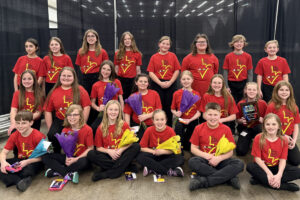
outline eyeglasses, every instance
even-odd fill
[[[204,41],[196,41],[196,43],[201,44],[206,44],[208,42]]]
[[[67,117],[76,117],[80,115],[81,114],[68,114]]]
[[[93,38],[97,36],[94,35],[87,35],[87,38]]]

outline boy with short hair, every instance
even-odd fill
[[[40,157],[28,159],[31,154],[35,148],[39,143],[45,137],[42,133],[35,129],[31,128],[33,121],[33,116],[31,112],[27,111],[19,111],[15,117],[17,131],[14,132],[9,138],[5,146],[0,155],[1,169],[0,176],[0,180],[8,187],[16,184],[16,188],[20,191],[23,192],[31,185],[32,177],[41,171],[43,167]],[[18,172],[13,173],[9,172],[6,168],[17,162],[22,169],[22,170]],[[16,145],[18,152],[18,156],[11,159],[7,159],[8,153],[13,150]]]
[[[231,158],[233,154],[233,150],[215,157],[216,148],[219,141],[222,137],[224,135],[230,142],[234,143],[234,139],[232,135],[231,131],[229,127],[219,122],[221,115],[221,109],[219,105],[215,103],[209,103],[205,106],[205,110],[204,114],[206,121],[196,127],[192,135],[190,140],[191,144],[191,152],[197,157],[192,157],[189,161],[189,168],[198,175],[191,179],[189,187],[191,191],[201,188],[205,188],[213,186],[224,183],[228,183],[236,189],[240,189],[240,184],[238,179],[237,174],[243,171],[244,165],[242,161],[238,159]]]

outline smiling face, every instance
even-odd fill
[[[21,135],[25,136],[23,135],[28,135],[31,129],[31,127],[33,123],[33,121],[29,121],[19,120],[21,121],[16,121],[16,128],[21,134]]]
[[[109,78],[111,75],[111,71],[112,71],[110,66],[107,64],[106,64],[102,66],[101,70],[101,74],[104,80],[105,79],[109,79]]]
[[[273,117],[266,119],[264,123],[264,127],[266,131],[269,136],[276,136],[278,132],[279,128],[279,124],[278,123],[274,117]]]
[[[223,85],[223,82],[221,78],[217,77],[216,77],[212,80],[211,85],[211,87],[215,93],[220,93],[222,89]]]
[[[131,47],[132,43],[132,39],[131,39],[130,35],[126,34],[124,38],[124,46],[127,47]]]
[[[61,48],[60,43],[55,40],[52,40],[50,43],[49,47],[51,52],[54,54],[60,53]]]
[[[170,47],[170,40],[166,39],[167,40],[163,40],[159,43],[158,47],[159,45],[159,51],[162,53],[167,53],[169,51]]]
[[[153,123],[155,127],[156,131],[162,132],[161,131],[165,130],[166,126],[167,118],[166,120],[166,116],[163,112],[159,112],[155,114],[153,118]]]
[[[24,75],[23,73],[22,80],[22,84],[26,90],[31,89],[32,89],[32,87],[34,83],[34,79],[30,73],[25,73]]]
[[[213,129],[218,127],[219,126],[219,122],[221,115],[221,113],[217,110],[211,109],[207,109],[209,110],[205,111],[204,116],[205,114],[205,118],[207,122],[207,124],[208,126]]]
[[[280,87],[278,91],[278,96],[282,101],[286,102],[290,96],[290,89],[286,86],[284,85]]]
[[[87,37],[87,42],[89,45],[93,45],[96,44],[97,40],[97,38],[95,34],[91,32],[88,32],[87,35],[86,39]]]
[[[207,45],[207,43],[206,39],[201,37],[199,37],[196,42],[196,45],[197,51],[202,51],[200,52],[205,51],[206,51],[208,43]]]
[[[279,50],[278,46],[276,45],[278,44],[271,42],[273,43],[268,44],[265,49],[265,51],[268,55],[269,56],[276,56],[276,55]]]
[[[239,40],[233,43],[234,50],[239,51],[243,49],[245,44],[245,41],[242,39]]]
[[[60,76],[60,81],[62,86],[65,87],[71,87],[74,81],[74,77],[72,72],[69,70],[66,70],[62,71],[62,72]]]
[[[257,89],[257,85],[253,84],[249,84],[246,89],[246,92],[248,99],[252,99],[250,100],[256,99],[258,93]]]
[[[181,85],[185,88],[190,88],[193,82],[193,78],[188,75],[182,75],[181,80],[180,78]]]
[[[147,77],[140,77],[135,83],[137,86],[139,91],[143,91],[148,89],[149,84],[148,79]]]
[[[28,55],[35,55],[38,48],[32,43],[27,41],[25,44],[25,49]]]
[[[74,111],[67,115],[67,119],[69,123],[71,126],[72,127],[78,127],[80,119],[80,114],[78,110],[76,108]]]
[[[118,104],[112,103],[114,104],[110,104],[107,108],[107,116],[109,120],[110,121],[114,121],[114,123],[117,119],[120,111]]]

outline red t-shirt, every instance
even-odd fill
[[[93,140],[93,132],[90,126],[89,126],[85,124],[78,132],[78,139],[76,145],[76,149],[73,155],[75,157],[77,157],[81,155],[87,148],[92,146],[94,145]],[[64,128],[62,131],[62,132],[67,133],[70,131],[73,132],[72,128]]]
[[[23,137],[19,131],[15,131],[8,139],[6,144],[4,148],[10,151],[14,149],[14,147],[17,147],[18,151],[18,158],[23,159],[27,159],[32,153],[35,148],[39,143],[41,140],[45,138],[45,135],[43,134],[39,131],[35,129],[33,129],[31,133],[27,137]]]
[[[119,66],[118,71],[118,76],[126,78],[133,78],[137,75],[136,66],[141,66],[142,64],[142,57],[140,53],[139,52],[127,51],[126,51],[124,56],[121,61],[117,59],[117,55],[118,51],[115,53],[114,60],[114,64]]]
[[[103,137],[103,132],[102,134],[101,126],[98,127],[96,132],[95,139],[95,146],[98,147],[103,147],[107,149],[117,149],[122,137],[125,130],[130,129],[129,125],[125,122],[124,122],[121,133],[117,138],[114,138],[113,136],[116,126],[115,128],[115,123],[114,125],[110,125],[108,129],[109,133],[106,137]]]
[[[194,56],[190,53],[184,59],[183,58],[181,71],[187,70],[191,71],[192,74],[195,80],[208,81],[210,81],[213,75],[218,73],[219,63],[218,58],[213,54],[198,54]]]
[[[108,82],[101,81],[97,81],[97,82],[93,84],[92,88],[91,95],[90,94],[91,99],[95,99],[98,98],[98,105],[104,104],[103,103],[103,98],[105,89]],[[119,80],[117,79],[115,79],[114,84],[117,87],[121,89],[117,92],[117,94],[111,99],[114,100],[118,100],[118,96],[123,94],[122,86]]]
[[[170,52],[166,53],[168,54],[162,55],[159,53],[153,54],[149,62],[147,69],[148,72],[153,72],[158,78],[159,79],[166,80],[170,80],[176,70],[180,70],[180,64],[177,57],[174,53]]]
[[[225,104],[224,97],[222,96],[218,97],[214,95],[209,95],[211,94],[205,93],[201,100],[201,104],[200,108],[201,112],[205,112],[205,107],[207,103],[212,102],[219,104],[221,108],[221,118],[224,118],[230,116],[230,115],[238,113],[238,109],[235,102],[233,98],[231,100],[229,96],[228,99],[227,109],[226,107],[225,109]]]
[[[296,115],[294,115],[292,111],[287,109],[286,105],[281,105],[279,109],[277,110],[275,107],[275,105],[272,101],[268,106],[265,115],[266,115],[269,113],[273,113],[279,116],[281,122],[283,135],[284,134],[291,136],[293,133],[295,124],[299,124],[300,122],[299,111],[297,106],[296,109]]]
[[[23,108],[19,110],[26,110],[28,111],[33,112],[35,103],[35,99],[34,94],[33,92],[27,92],[26,90],[25,95],[25,103]],[[19,90],[15,92],[14,92],[12,101],[11,106],[11,107],[19,109],[19,95],[20,91]],[[41,104],[37,110],[42,111],[42,106]]]
[[[155,148],[160,144],[172,137],[176,135],[174,131],[171,127],[167,126],[166,125],[166,129],[161,132],[158,132],[155,128],[155,126],[150,126],[152,127],[148,127],[144,133],[144,134],[140,142],[141,149],[142,148]]]
[[[28,69],[32,70],[36,73],[37,79],[40,77],[45,77],[46,75],[45,67],[43,61],[40,57],[33,58],[29,58],[27,55],[19,57],[13,69],[13,72],[18,75],[17,83],[20,85],[20,80],[22,72]]]
[[[54,56],[53,54],[53,63],[51,66],[51,62],[49,56],[45,56],[43,59],[44,64],[46,69],[47,76],[45,81],[48,83],[56,83],[57,80],[60,72],[66,66],[74,68],[71,59],[67,54],[63,54],[62,56]]]
[[[264,117],[265,115],[265,114],[267,107],[267,103],[263,100],[260,99],[257,101],[259,114],[260,117]],[[242,119],[240,118],[244,117],[241,105],[242,103],[246,103],[246,100],[244,99],[240,101],[237,106],[238,108],[238,113],[236,114],[236,118],[238,119]],[[255,123],[248,124],[247,126],[250,128],[254,127],[255,125],[259,124],[259,122],[255,122]]]
[[[225,125],[220,123],[218,127],[214,129],[209,128],[207,124],[207,122],[205,122],[201,124],[196,126],[192,135],[190,139],[191,144],[192,144],[199,147],[201,151],[212,154],[214,154],[216,150],[216,147],[219,141],[224,134],[227,139],[231,142],[235,144],[235,142],[230,129],[229,127]]]
[[[148,89],[148,93],[146,95],[142,95],[142,103],[143,107],[142,110],[144,114],[150,113],[155,111],[157,109],[162,109],[162,107],[160,97],[158,93],[156,91]],[[132,109],[129,104],[125,103],[124,113],[131,115],[132,115],[132,118],[135,123],[140,124],[140,122],[137,115],[136,114]],[[150,118],[144,121],[147,126],[152,125],[153,125],[152,119]],[[137,94],[136,92],[135,94]]]
[[[279,159],[283,159],[287,160],[288,150],[288,142],[285,137],[285,141],[281,141],[280,137],[276,141],[272,142],[268,141],[270,140],[265,139],[265,143],[262,150],[260,147],[259,141],[260,141],[261,134],[257,134],[259,135],[256,135],[253,141],[252,150],[251,154],[252,156],[260,158],[264,161],[267,166],[275,166],[279,164]]]
[[[44,106],[44,111],[49,112],[55,111],[56,115],[56,117],[62,120],[65,118],[65,113],[69,106],[73,104],[73,95],[72,88],[71,88],[67,90],[62,89],[62,87],[57,87],[52,93],[48,100],[48,104],[46,100],[46,102]],[[88,94],[86,90],[81,86],[79,86],[80,94],[80,104],[83,108],[91,105],[91,102]]]
[[[100,53],[97,58],[96,55],[95,51],[88,51],[86,55],[81,56],[79,52],[81,51],[79,49],[76,60],[76,65],[80,66],[80,69],[83,74],[95,73],[99,73],[101,63],[105,60],[108,60],[109,58],[107,52],[102,48]]]
[[[256,67],[255,72],[257,75],[261,75],[264,84],[269,85],[275,86],[279,81],[283,80],[283,75],[291,73],[289,66],[285,58],[283,58],[279,56],[276,56],[278,57],[274,60],[271,60],[266,57],[259,60],[259,61]]]
[[[175,92],[174,91],[171,107],[172,110],[180,111],[180,106],[183,93],[184,90],[182,89],[180,89]],[[187,111],[182,114],[181,118],[186,119],[190,119],[195,115],[197,111],[200,111],[201,100],[199,99],[196,103],[191,106]],[[195,95],[198,95],[200,98],[200,94],[197,91],[193,90],[192,89],[192,93]]]
[[[247,80],[248,76],[248,72],[247,71],[252,69],[253,67],[252,63],[252,59],[251,55],[245,52],[244,52],[240,55],[238,55],[233,52],[231,52],[225,56],[224,64],[223,65],[223,69],[228,70],[228,80],[231,81],[240,81]]]

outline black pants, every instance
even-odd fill
[[[122,86],[123,92],[123,98],[124,100],[128,98],[132,92],[132,88],[134,83],[134,79],[136,78],[128,78],[118,77],[118,78],[120,81]]]
[[[133,126],[140,126],[139,130],[136,134],[139,139],[140,142],[142,138],[144,133],[147,128],[146,129],[143,127],[144,126],[139,124],[135,123],[132,119],[130,124],[131,128]]]
[[[81,78],[80,82],[81,84],[85,89],[88,93],[89,95],[91,94],[91,90],[94,83],[98,81],[99,73],[98,73],[82,74],[81,72]]]
[[[247,154],[250,148],[250,143],[251,145],[252,140],[256,135],[262,131],[262,125],[260,124],[257,125],[252,128],[248,128],[245,126],[239,124],[237,128],[239,135],[236,147],[236,154],[239,156],[243,156]],[[246,135],[242,134],[241,136],[241,132],[245,132],[247,133]]]
[[[296,166],[298,166],[300,163],[300,154],[299,149],[297,145],[297,143],[293,149],[289,149],[288,152],[288,159],[287,159],[289,164]]]
[[[51,126],[47,135],[49,141],[52,142],[53,149],[54,153],[60,153],[61,149],[61,147],[56,137],[55,136],[56,133],[61,133],[63,128],[63,120],[59,119],[55,116],[53,119],[52,125]]]
[[[140,145],[137,143],[133,143],[129,148],[124,151],[119,159],[115,160],[112,159],[108,154],[100,152],[96,150],[92,150],[88,153],[87,157],[90,162],[95,164],[101,167],[106,173],[108,177],[112,179],[120,177],[125,171],[130,164],[136,156],[140,150]]]
[[[271,100],[272,96],[272,94],[274,86],[264,84],[263,82],[261,87],[263,95],[263,100],[267,103]]]
[[[236,131],[235,126],[236,126],[235,121],[227,121],[229,122],[224,122],[223,124],[228,126],[231,130],[232,134],[235,135],[236,134],[235,129]]]
[[[48,95],[50,91],[53,87],[55,84],[56,83],[49,83],[45,82],[45,93],[47,98],[47,94]]]
[[[152,170],[157,173],[165,176],[170,168],[173,169],[184,164],[184,159],[182,155],[180,154],[174,154],[166,155],[156,156],[150,153],[144,152],[140,152],[137,157],[137,160],[142,166],[146,166],[148,169]]]
[[[16,173],[11,173],[5,174],[0,171],[0,179],[6,186],[7,187],[14,185],[16,185],[20,180],[30,176],[32,177],[38,174],[43,168],[43,163],[41,162],[37,162],[30,164],[25,167],[20,171]],[[9,164],[13,164],[16,162],[22,161],[20,160],[22,159],[14,158],[12,159],[7,159],[7,161]]]
[[[197,175],[206,177],[208,181],[208,186],[213,186],[227,182],[227,181],[236,176],[241,172],[242,172],[244,168],[244,164],[241,160],[237,159],[230,158],[222,161],[215,167],[209,165],[207,160],[203,158],[199,157],[193,157],[188,161],[189,167],[192,171],[197,173]]]
[[[97,117],[93,122],[91,125],[91,127],[93,131],[94,136],[95,138],[96,131],[100,124],[101,124],[103,117]]]
[[[240,81],[228,81],[228,85],[231,91],[231,95],[232,95],[236,103],[237,103],[243,98],[244,92],[244,88],[247,82],[247,78],[246,80]]]
[[[76,172],[81,171],[90,167],[91,166],[89,163],[88,159],[85,157],[80,158],[77,162],[74,163],[69,166],[66,166],[65,163],[66,159],[66,155],[62,154],[54,153],[52,154],[47,154],[43,156],[42,155],[42,160],[46,167],[46,169],[50,168],[55,171],[57,172],[64,177],[66,175],[71,172]]]
[[[157,91],[160,97],[160,98],[162,105],[162,109],[166,112],[167,118],[168,119],[167,124],[168,126],[172,126],[172,119],[171,106],[173,95],[177,88],[176,81],[168,88],[165,89],[160,87],[160,86],[153,81],[151,82],[153,90]],[[159,80],[164,82],[166,80]]]
[[[190,138],[194,130],[194,129],[198,124],[198,119],[195,120],[191,122],[187,125],[183,124],[178,121],[177,122],[175,125],[175,129],[174,130],[177,136],[178,135],[179,135],[181,139],[181,145],[182,145],[184,150],[190,151],[190,147],[191,145],[189,141]]]
[[[263,169],[257,164],[254,162],[250,162],[252,163],[248,163],[246,168],[249,173],[257,180],[262,184],[268,186],[269,186],[267,175]],[[300,178],[300,170],[298,167],[294,166],[286,165],[281,179],[281,183],[284,183],[292,181]],[[270,170],[274,175],[277,174],[278,170],[278,165],[273,167],[268,167]]]

